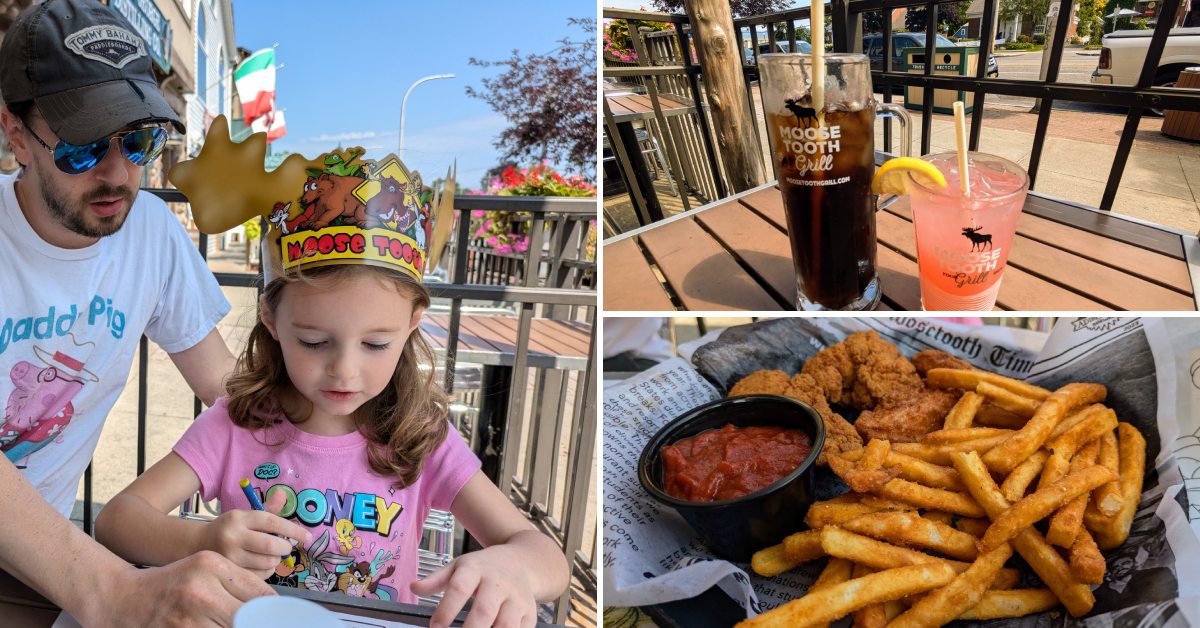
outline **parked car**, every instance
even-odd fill
[[[1139,78],[1151,40],[1153,30],[1125,30],[1108,34],[1103,37],[1098,66],[1091,76],[1091,82],[1109,85],[1134,85]],[[1200,27],[1170,29],[1157,70],[1153,85],[1168,87],[1175,85],[1182,69],[1200,64]],[[1162,116],[1162,110],[1148,109],[1152,114]]]
[[[925,33],[918,32],[892,33],[892,65],[893,71],[902,71],[905,63],[903,52],[904,48],[917,47],[924,48],[926,44]],[[883,71],[883,34],[868,34],[863,37],[863,50],[870,58],[872,70]],[[998,77],[998,67],[994,57],[989,54],[986,76],[991,77]],[[936,47],[952,47],[957,45],[941,34],[937,34],[935,42]]]
[[[761,55],[771,53],[785,53],[792,52],[789,41],[776,41],[774,50],[771,49],[770,42],[760,42],[758,45],[758,54]],[[799,39],[796,43],[796,52],[804,54],[811,54],[812,48],[810,43]],[[747,46],[744,50],[747,65],[756,65],[756,58],[751,49]]]

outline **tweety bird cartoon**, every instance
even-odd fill
[[[362,540],[360,537],[355,536],[356,529],[352,522],[347,519],[340,519],[335,522],[336,541],[339,550],[345,555],[349,555],[353,549],[361,548]]]

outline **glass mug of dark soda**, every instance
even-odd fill
[[[874,101],[868,56],[860,54],[824,54],[824,102],[812,103],[812,56],[801,54],[765,54],[759,60],[761,93],[775,169],[782,193],[798,287],[798,310],[860,310],[874,308],[882,294],[876,271],[876,203],[870,186],[874,171],[874,124],[876,117],[895,117],[901,124],[901,156],[908,156],[910,144],[909,117],[900,106]]]

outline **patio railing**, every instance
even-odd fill
[[[1153,86],[1169,33],[1176,20],[1179,2],[1163,2],[1142,68],[1135,86],[1065,83],[1058,79],[1075,0],[1061,0],[1053,31],[1043,54],[1049,55],[1045,80],[1022,80],[985,77],[986,69],[996,35],[999,0],[983,0],[978,63],[973,76],[933,75],[934,64],[925,64],[923,73],[902,72],[892,66],[892,39],[891,20],[882,18],[898,8],[926,8],[926,32],[935,33],[938,3],[927,0],[832,0],[827,4],[832,23],[832,45],[835,52],[863,52],[863,14],[877,10],[881,15],[883,45],[883,67],[872,72],[875,92],[882,92],[884,102],[892,101],[892,88],[899,85],[922,90],[923,100],[920,138],[922,155],[930,151],[935,90],[964,90],[974,96],[969,143],[971,150],[979,150],[987,94],[1041,99],[1028,169],[1033,190],[1042,160],[1050,117],[1056,103],[1068,101],[1126,108],[1127,116],[1106,182],[1099,209],[1112,210],[1143,113],[1149,108],[1200,112],[1200,91]],[[603,17],[666,22],[673,25],[680,52],[677,64],[634,68],[605,67],[604,77],[632,80],[666,76],[685,76],[693,85],[703,80],[701,67],[692,60],[694,47],[686,16],[604,8]],[[803,8],[734,20],[740,48],[751,50],[751,57],[741,59],[747,82],[747,97],[752,99],[751,82],[758,80],[757,58],[760,39],[757,27],[766,26],[768,49],[775,50],[777,25],[781,27],[791,45],[796,41],[796,21],[809,20],[809,8]],[[933,58],[936,38],[926,37],[925,58]],[[885,132],[885,151],[891,151],[891,132]],[[890,131],[890,120],[884,120],[886,131]]]
[[[528,252],[525,267],[541,269],[524,277],[527,287],[472,285],[463,281],[469,274],[468,248],[455,245],[468,239],[470,209],[529,212],[534,216],[530,243],[543,241],[545,217],[570,216],[563,224],[585,225],[595,217],[596,199],[584,198],[455,196],[455,209],[461,215],[456,234],[448,248],[452,252],[451,283],[426,283],[434,300],[449,300],[449,337],[443,361],[444,387],[461,414],[466,407],[466,420],[455,421],[460,430],[482,450],[485,471],[528,518],[561,546],[572,568],[572,585],[553,605],[554,622],[563,624],[572,613],[595,621],[597,535],[595,525],[586,526],[589,504],[596,504],[594,488],[596,419],[594,395],[596,338],[595,334],[596,294],[590,290],[536,287],[541,281],[567,287],[594,282],[595,264],[568,254],[579,234],[577,229],[549,229],[548,254]],[[489,391],[454,391],[460,321],[465,301],[514,304],[518,318],[511,386],[501,392],[506,421],[478,415],[479,396]],[[557,369],[530,368],[527,361],[533,317],[556,317],[588,325],[590,338],[586,369],[574,372]],[[136,469],[138,476],[146,469],[149,343],[143,335],[139,347]],[[83,530],[91,535],[95,511],[91,463],[84,474]],[[215,272],[221,286],[262,289],[260,274]],[[167,202],[187,203],[186,197],[177,190],[147,189]],[[200,255],[206,257],[208,236],[199,234]],[[201,401],[193,399],[193,416],[202,412]]]

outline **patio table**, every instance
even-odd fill
[[[632,174],[642,193],[646,215],[653,221],[663,219],[661,207],[649,176],[649,172],[633,126],[635,121],[655,118],[654,104],[650,96],[623,90],[610,90],[605,92],[605,104],[628,161],[614,150],[622,176],[627,180]],[[660,94],[658,98],[659,106],[664,118],[696,112],[696,108],[689,99],[671,94]],[[634,202],[635,208],[643,201],[635,198]],[[626,188],[632,193],[633,188],[626,182]]]
[[[642,310],[780,310],[796,308],[796,283],[781,195],[774,182],[604,241],[604,306],[607,311]],[[1054,310],[1198,310],[1196,287],[1200,282],[1200,248],[1194,235],[1030,192],[1022,213],[997,302],[997,309],[1029,311]],[[878,255],[877,265],[883,291],[879,309],[921,310],[914,231],[908,200],[901,196],[877,212]]]
[[[515,361],[519,319],[515,316],[503,316],[462,314],[460,318],[459,334],[455,361],[482,364],[482,381],[480,386],[479,415],[473,442],[477,443],[475,452],[484,463],[483,470],[493,482],[499,482],[499,460],[508,426],[507,411]],[[531,322],[527,359],[527,367],[585,372],[588,365],[591,326],[580,322],[535,317]],[[437,354],[444,355],[449,339],[449,313],[430,313],[423,317],[421,329]]]
[[[329,593],[272,585],[277,594],[309,599],[334,612],[361,618],[362,625],[380,625],[370,620],[420,625],[427,625],[434,611],[433,607],[349,596],[341,593]],[[49,628],[54,625],[61,612],[57,606],[10,575],[0,569],[0,617],[4,626],[19,626],[33,628]],[[465,620],[467,611],[462,611],[453,622],[458,625]],[[552,628],[557,625],[538,622],[539,627]]]

